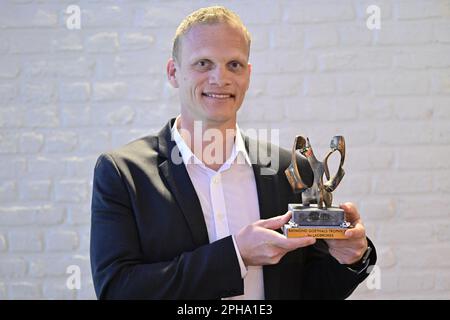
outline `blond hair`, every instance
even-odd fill
[[[193,12],[182,21],[178,27],[173,41],[172,56],[175,61],[180,62],[180,58],[181,38],[194,26],[202,24],[206,25],[210,24],[225,23],[238,28],[242,30],[244,36],[247,41],[249,50],[250,51],[251,38],[250,34],[238,15],[232,11],[222,6],[210,6],[212,7],[201,8]]]

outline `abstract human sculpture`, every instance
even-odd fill
[[[343,136],[334,136],[331,141],[329,150],[322,163],[317,159],[311,146],[309,139],[302,136],[297,136],[294,142],[291,165],[284,171],[292,188],[294,193],[302,193],[302,204],[289,204],[288,208],[292,213],[291,221],[284,227],[286,236],[291,237],[295,237],[312,236],[318,238],[345,238],[344,234],[346,229],[352,226],[345,220],[344,210],[332,206],[332,193],[339,184],[345,173],[343,166],[345,158],[345,140]],[[303,181],[300,174],[297,163],[297,157],[304,157],[310,165],[314,175],[312,186],[308,187]],[[331,176],[328,165],[328,159],[335,151],[339,151],[340,155],[340,163],[337,171],[335,175]],[[326,178],[325,183],[323,180],[324,173]]]

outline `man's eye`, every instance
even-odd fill
[[[235,61],[230,63],[230,67],[233,69],[237,69],[241,67],[242,65],[238,62]]]
[[[208,67],[210,65],[208,61],[204,60],[201,60],[197,62],[197,66],[201,67],[202,68]]]

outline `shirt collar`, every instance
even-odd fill
[[[239,127],[236,123],[236,131],[235,142],[233,146],[231,155],[226,161],[223,166],[229,167],[233,161],[237,158],[238,164],[242,164],[245,163],[251,166],[251,162],[246,149],[245,144]],[[192,163],[202,165],[204,164],[195,156],[182,137],[177,127],[179,116],[175,120],[171,130],[172,130],[172,138],[176,143],[182,157],[182,159],[185,164]]]
[[[191,150],[187,145],[181,135],[177,127],[179,117],[177,117],[174,122],[174,123],[172,127],[172,138],[175,142],[181,154],[183,162],[183,163],[187,164],[192,162],[190,161],[194,161],[195,164],[202,164],[202,162],[193,154]]]
[[[237,154],[240,154],[243,158],[245,162],[246,163],[250,166],[251,166],[251,162],[242,136],[241,131],[237,123],[236,124],[236,130],[235,147]]]

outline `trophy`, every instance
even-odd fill
[[[286,237],[314,237],[318,239],[345,239],[345,231],[352,227],[350,223],[345,221],[344,209],[332,206],[332,193],[339,184],[345,173],[343,168],[343,164],[345,159],[345,141],[343,136],[334,136],[331,141],[330,146],[330,150],[327,154],[323,162],[318,161],[314,154],[308,138],[301,136],[296,136],[293,147],[291,165],[284,171],[295,195],[301,193],[302,203],[292,203],[288,205],[288,210],[292,212],[291,220],[284,227],[284,233]],[[297,163],[297,157],[301,157],[306,158],[310,165],[313,172],[314,177],[312,186],[308,187],[302,180]],[[334,151],[339,151],[340,155],[340,163],[337,171],[335,175],[331,177],[328,166],[328,159]],[[324,173],[326,177],[326,182],[322,181]]]

